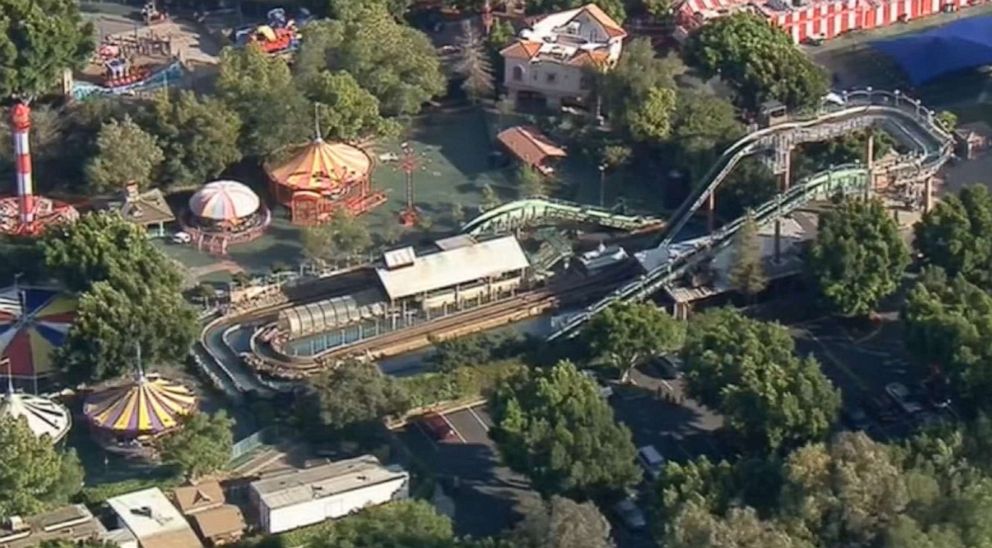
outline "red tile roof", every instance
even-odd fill
[[[541,43],[523,40],[517,40],[515,43],[511,44],[500,51],[501,55],[508,58],[516,58],[529,60],[536,56],[541,47]]]
[[[548,158],[557,158],[564,157],[568,154],[561,148],[555,144],[536,128],[531,126],[515,126],[504,130],[497,135],[497,139],[515,156],[521,161],[531,166],[539,166]]]

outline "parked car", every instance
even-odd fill
[[[192,241],[192,236],[188,233],[184,231],[180,231],[173,234],[171,238],[171,242],[178,244],[188,244]]]
[[[859,406],[855,406],[844,409],[842,413],[843,419],[847,426],[855,430],[867,430],[871,425],[870,419],[864,409]]]
[[[679,357],[672,355],[664,355],[656,358],[652,362],[662,377],[667,380],[671,380],[678,379],[682,374],[682,369],[683,363]]]
[[[455,434],[453,429],[446,419],[442,416],[438,414],[430,414],[422,418],[419,423],[432,438],[437,441],[446,441],[454,438]]]
[[[616,513],[626,527],[633,530],[640,530],[646,527],[646,520],[643,512],[637,505],[635,497],[632,493],[628,493],[627,497],[615,504],[613,508]]]
[[[637,457],[639,462],[651,479],[659,479],[665,462],[664,458],[653,445],[648,445],[639,448],[637,452]]]
[[[887,384],[885,390],[888,395],[901,410],[908,415],[913,415],[923,410],[923,406],[918,403],[913,397],[909,390],[904,384],[897,382]]]

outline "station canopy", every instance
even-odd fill
[[[992,64],[992,15],[965,19],[925,32],[897,38],[872,42],[872,47],[895,61],[906,74],[913,85],[921,85],[947,74],[968,69],[972,69]]]
[[[120,434],[137,435],[157,435],[172,429],[178,425],[180,417],[193,411],[196,405],[196,398],[189,388],[179,383],[154,375],[139,375],[137,379],[126,384],[91,394],[84,403],[83,413],[94,427]]]
[[[366,178],[372,169],[372,160],[362,149],[343,143],[327,143],[321,139],[317,139],[299,150],[286,162],[269,170],[269,176],[278,184],[297,190],[304,190],[316,192],[333,192],[343,185]]]
[[[0,377],[9,374],[16,378],[32,378],[43,377],[53,373],[52,352],[63,344],[70,326],[75,317],[76,299],[58,291],[36,288],[17,288],[12,286],[0,291],[0,347],[3,361],[9,360],[9,364],[0,369]]]

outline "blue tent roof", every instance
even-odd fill
[[[992,64],[992,15],[965,19],[923,33],[870,43],[874,48],[892,58],[904,71],[913,85],[920,85],[942,75],[953,72]]]

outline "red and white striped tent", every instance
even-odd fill
[[[797,4],[783,0],[686,0],[679,6],[678,19],[681,30],[676,30],[683,36],[713,18],[743,10],[749,10],[761,14],[774,24],[789,33],[795,43],[802,43],[811,38],[830,39],[848,31],[859,30],[868,30],[939,13],[945,6],[956,9],[976,3],[980,0],[807,0]]]

